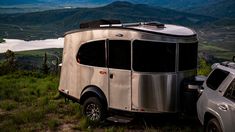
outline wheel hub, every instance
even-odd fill
[[[95,104],[90,104],[87,106],[86,113],[87,117],[91,120],[93,120],[91,121],[99,120],[100,116],[100,112],[99,107]]]

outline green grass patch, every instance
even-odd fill
[[[16,109],[18,106],[17,102],[16,102],[12,100],[2,100],[4,101],[0,101],[0,108],[4,110],[9,111]]]
[[[11,74],[0,76],[0,130],[3,131],[51,131],[56,131],[59,126],[65,123],[72,122],[77,122],[78,124],[80,118],[82,118],[81,109],[79,104],[70,102],[65,102],[64,99],[59,96],[58,92],[58,88],[59,80],[58,76],[48,75],[43,75],[39,73],[22,71]]]
[[[62,130],[69,131],[79,130],[82,131],[93,131],[100,130],[110,132],[122,132],[132,130],[136,126],[117,126],[113,124],[106,125],[106,123],[102,124],[94,123],[90,121],[82,115],[82,110],[81,106],[77,103],[70,102],[65,102],[64,98],[61,98],[58,92],[58,88],[59,80],[58,76],[48,75],[43,75],[39,73],[33,72],[22,72],[18,72],[6,75],[0,76],[0,130],[3,131],[64,131]],[[189,131],[194,129],[189,126],[186,127],[178,126],[167,125],[162,127],[152,127],[148,128],[144,127],[136,127],[141,129],[139,131]]]
[[[48,121],[48,125],[51,130],[56,130],[56,129],[60,124],[60,122],[59,121],[55,119],[52,119]]]

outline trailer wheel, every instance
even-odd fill
[[[86,99],[83,106],[83,111],[84,115],[86,115],[89,120],[94,121],[98,121],[96,122],[103,120],[104,118],[105,111],[104,107],[98,98],[94,97],[89,97],[91,98]]]
[[[206,125],[205,131],[208,132],[222,132],[221,126],[220,125],[217,119],[215,118],[211,118],[213,119],[210,119]]]

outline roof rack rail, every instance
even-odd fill
[[[158,28],[165,28],[165,25],[164,24],[157,21],[148,22],[144,22],[130,23],[126,23],[122,24],[120,20],[112,20],[100,19],[102,20],[97,20],[91,21],[80,23],[80,29],[87,28],[93,28],[108,27],[125,27],[138,26],[142,25],[155,26]]]
[[[164,24],[157,21],[153,21],[151,22],[145,22],[141,24],[143,25],[156,26],[156,27],[161,28],[165,28],[165,25]]]
[[[231,68],[235,69],[235,62],[227,61],[223,62],[222,61],[221,65]]]
[[[80,23],[80,29],[89,28],[99,28],[101,24],[102,25],[109,25],[109,26],[113,24],[121,24],[121,21],[119,20],[115,20],[109,19],[111,20],[104,19],[100,19],[102,20],[97,20],[84,22]]]

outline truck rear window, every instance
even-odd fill
[[[215,69],[210,75],[207,80],[206,83],[208,87],[214,90],[216,90],[228,75],[229,73],[229,72],[219,69]]]

